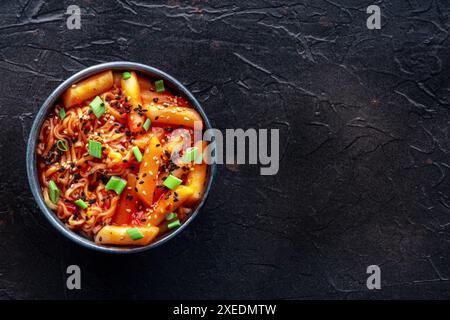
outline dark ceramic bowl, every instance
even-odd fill
[[[202,116],[206,129],[210,129],[211,125],[202,107],[189,90],[178,81],[171,76],[164,72],[152,67],[138,63],[117,61],[101,64],[89,67],[77,73],[69,78],[56,88],[49,96],[43,104],[37,114],[32,126],[28,141],[26,159],[28,179],[34,197],[40,209],[51,224],[63,235],[74,242],[85,247],[101,252],[122,254],[140,252],[148,250],[167,242],[183,231],[192,221],[198,214],[204,204],[209,192],[215,176],[216,166],[214,160],[209,167],[206,190],[203,198],[191,216],[177,229],[159,238],[154,242],[146,246],[126,248],[99,245],[66,227],[64,223],[46,206],[41,190],[38,175],[36,156],[36,147],[40,129],[47,115],[64,92],[68,88],[73,84],[78,82],[88,77],[108,69],[115,70],[133,70],[155,79],[163,79],[166,86],[170,88],[176,93],[186,98],[199,113]]]

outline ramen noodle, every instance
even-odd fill
[[[142,246],[150,243],[162,235],[181,226],[195,209],[203,196],[208,167],[203,154],[207,144],[203,141],[194,141],[194,123],[203,124],[201,117],[185,98],[176,95],[164,86],[163,80],[150,79],[133,71],[115,72],[109,70],[90,77],[68,88],[59,103],[53,108],[41,127],[37,149],[37,163],[42,192],[45,202],[70,229],[78,232],[102,245]]]

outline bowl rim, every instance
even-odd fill
[[[216,161],[213,160],[209,167],[209,176],[205,191],[202,199],[193,213],[180,227],[158,240],[146,246],[121,248],[98,245],[94,242],[69,229],[46,205],[41,191],[41,187],[39,183],[35,149],[41,127],[49,111],[64,92],[68,88],[73,84],[95,74],[109,69],[114,70],[130,70],[139,72],[147,75],[152,78],[158,78],[164,80],[165,84],[175,92],[183,95],[201,115],[206,129],[213,129],[206,114],[199,102],[187,88],[172,76],[154,67],[139,63],[126,61],[115,61],[94,65],[81,70],[68,78],[58,86],[51,93],[40,107],[35,117],[28,137],[26,155],[26,161],[28,181],[33,195],[40,209],[52,226],[68,239],[84,247],[98,251],[107,253],[120,254],[126,254],[142,252],[158,247],[172,239],[181,233],[196,217],[203,206],[207,198],[216,174]],[[215,135],[211,134],[212,139],[211,143],[215,144]]]

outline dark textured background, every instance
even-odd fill
[[[0,298],[289,298],[450,298],[450,181],[449,141],[450,1],[388,0],[240,1],[149,1],[127,0],[105,1],[82,0],[66,1],[2,0],[0,6],[0,67],[1,73],[0,134]],[[199,99],[216,128],[280,128],[282,162],[277,176],[260,176],[258,166],[219,166],[218,176],[205,209],[185,232],[165,246],[144,254],[122,257],[99,254],[74,245],[55,232],[37,208],[28,187],[24,160],[27,136],[35,114],[48,94],[67,77],[88,66],[113,60],[130,60],[158,67],[180,79]],[[77,263],[82,269],[82,291],[65,290],[66,266]],[[382,290],[375,292],[366,289],[366,267],[376,263],[382,268]],[[68,4],[78,4],[82,9],[82,30],[67,30],[65,13]],[[366,6],[377,3],[382,9],[382,30],[366,29]]]

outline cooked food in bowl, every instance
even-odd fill
[[[182,225],[194,210],[203,197],[208,167],[204,151],[208,144],[204,141],[194,139],[194,129],[203,128],[203,119],[186,99],[177,95],[166,87],[163,80],[149,78],[142,74],[125,70],[119,72],[108,70],[81,81],[69,88],[47,116],[41,128],[36,148],[37,165],[43,198],[48,207],[72,230],[77,231],[101,245],[116,246],[145,246]]]

